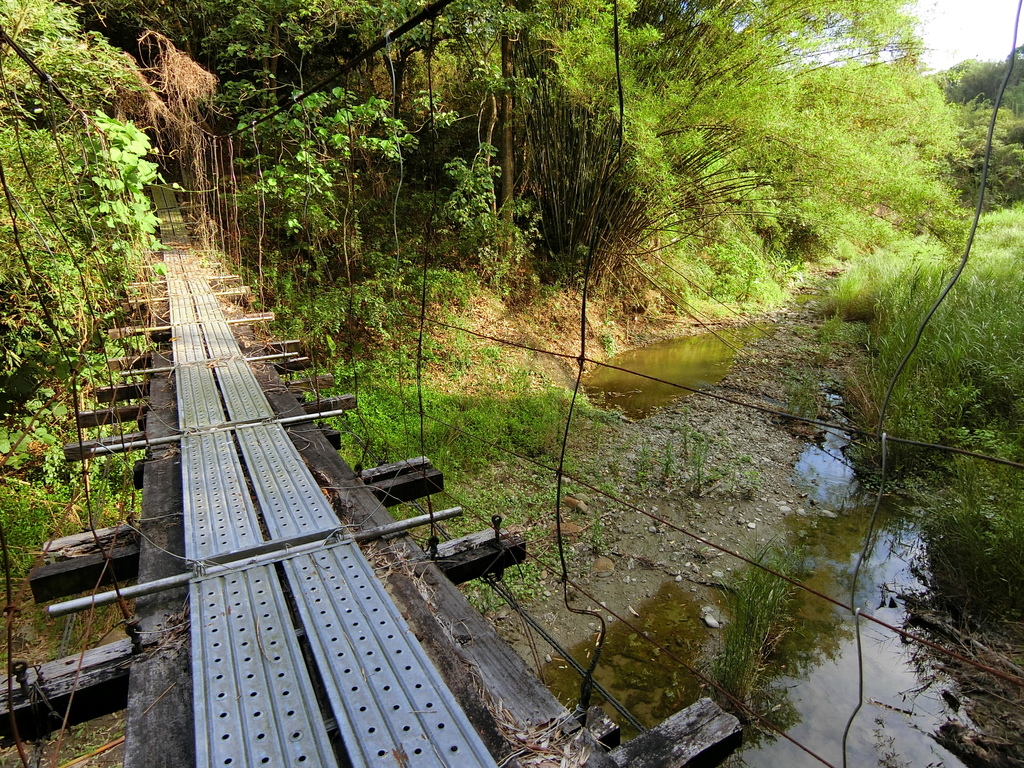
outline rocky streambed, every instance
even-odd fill
[[[760,332],[746,334],[730,366],[699,394],[621,421],[606,433],[587,461],[597,485],[609,495],[567,485],[563,530],[573,586],[564,594],[556,569],[546,572],[524,605],[583,667],[589,662],[599,624],[594,614],[571,612],[567,607],[599,612],[609,627],[596,677],[645,726],[650,726],[708,692],[702,680],[730,619],[725,595],[745,564],[728,551],[754,558],[770,548],[800,553],[809,586],[848,602],[852,574],[863,547],[869,519],[854,472],[842,453],[846,436],[772,414],[781,410],[835,422],[842,419],[839,381],[847,374],[849,348],[822,333],[813,303],[800,303],[758,321]],[[948,705],[950,683],[903,649],[895,635],[872,626],[862,633],[860,655],[852,616],[817,597],[794,595],[790,630],[771,657],[766,681],[777,693],[769,716],[830,763],[843,763],[842,729],[857,703],[858,679],[863,672],[872,679],[846,751],[856,764],[960,766],[961,762],[930,736],[954,714]],[[899,502],[885,505],[878,535],[865,554],[858,598],[879,617],[899,626],[905,616],[901,595],[922,589],[911,567],[919,546],[908,511]],[[580,677],[563,655],[529,632],[519,616],[507,606],[491,614],[497,628],[567,704],[575,704]],[[822,762],[761,728],[751,727],[737,765],[818,765]]]

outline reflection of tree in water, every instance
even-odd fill
[[[853,625],[847,612],[803,590],[796,590],[787,622],[789,628],[767,660],[759,689],[751,695],[751,707],[784,732],[801,722],[801,715],[789,694],[823,664],[838,661],[854,640]],[[630,628],[619,622],[611,624],[595,677],[647,727],[651,727],[711,692],[668,654],[660,651]],[[820,526],[814,528],[814,520],[799,519],[792,521],[806,532],[794,530],[792,538],[801,542],[805,553],[798,578],[809,587],[848,602],[851,575],[862,547],[870,513],[869,509],[846,510],[838,519],[819,519]],[[706,674],[708,667],[708,632],[700,618],[700,604],[674,582],[667,582],[645,606],[631,623],[680,658]],[[861,572],[860,604],[874,608],[880,599],[888,600],[889,586],[880,583],[889,571],[876,566],[888,562],[890,553],[902,563],[906,548],[903,519],[888,504],[878,522],[878,544]],[[574,707],[579,694],[580,676],[557,657],[545,667],[545,681],[563,702]],[[746,726],[744,740],[747,748],[778,740],[778,735],[753,721]],[[585,665],[593,648],[593,637],[572,649],[574,657]],[[727,764],[742,765],[741,755]],[[595,695],[594,703],[604,703]],[[624,737],[632,736],[625,728]]]
[[[788,694],[823,664],[839,661],[854,641],[854,625],[848,612],[804,590],[797,590],[792,606],[791,628],[780,641],[767,661],[760,691],[752,695],[752,706],[781,730],[787,730],[801,722],[801,714]],[[870,515],[869,507],[845,511],[839,519],[823,521],[820,527],[803,529],[806,535],[802,535],[805,553],[800,580],[811,589],[847,602],[854,568],[861,552]],[[899,594],[912,585],[902,583],[893,588],[886,581],[887,570],[878,566],[905,563],[917,545],[917,538],[894,503],[885,503],[878,521],[874,546],[861,570],[858,603],[871,609],[880,604],[888,604],[893,594]],[[780,737],[753,722],[745,729],[744,740],[748,748],[775,741]],[[743,765],[741,757],[728,765]]]
[[[585,386],[590,397],[602,407],[619,409],[632,418],[640,418],[669,403],[691,393],[678,387],[643,378],[626,371],[632,371],[697,389],[719,382],[729,370],[736,352],[749,341],[764,335],[764,331],[756,328],[743,328],[674,339],[627,351],[613,357],[608,362],[623,370],[599,367],[586,377]]]
[[[691,663],[700,657],[708,633],[700,619],[699,606],[693,603],[692,596],[673,582],[666,582],[642,608],[640,617],[630,621],[642,632],[667,649],[667,654],[625,624],[617,622],[610,625],[595,677],[646,727],[652,727],[681,709],[697,701],[702,695],[700,682],[675,660],[674,656]],[[564,703],[575,705],[579,692],[580,676],[556,657],[544,670],[546,683]],[[573,657],[585,665],[594,646],[592,638],[572,648]],[[596,694],[594,704],[604,704]],[[624,738],[633,735],[624,727]]]

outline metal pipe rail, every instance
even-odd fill
[[[243,429],[270,423],[279,424],[285,426],[344,415],[350,408],[343,408],[297,415],[292,417],[253,420],[238,422],[226,422],[219,425],[196,429],[160,438],[132,439],[116,442],[119,436],[68,444],[65,449],[80,449],[80,459],[117,454],[177,443],[186,437]]]
[[[46,613],[55,618],[113,603],[120,599],[130,599],[163,591],[204,579],[255,566],[272,564],[289,558],[312,553],[335,546],[372,541],[438,521],[449,520],[462,514],[461,506],[398,521],[384,526],[354,533],[341,540],[337,537],[349,533],[348,527],[339,527],[329,532],[326,537],[320,532],[313,534],[308,533],[285,540],[276,540],[231,553],[188,563],[194,570],[173,576],[108,591],[47,606]]]
[[[214,365],[227,362],[231,359],[239,359],[245,362],[259,362],[290,358],[299,358],[290,362],[305,361],[309,359],[301,357],[298,352],[284,352],[280,353],[259,356],[218,359],[211,358],[206,360],[192,361],[189,365]],[[131,369],[116,371],[117,375],[122,376],[150,375],[160,373],[168,373],[176,371],[180,366],[175,365],[155,368],[141,369]]]

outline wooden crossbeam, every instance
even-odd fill
[[[36,567],[29,573],[29,582],[35,602],[40,603],[88,591],[98,586],[106,586],[116,582],[120,583],[137,577],[139,562],[139,546],[136,535],[106,552],[83,555]]]
[[[147,396],[148,387],[148,381],[142,381],[94,388],[93,395],[98,402],[103,403],[118,402],[123,400],[134,399]]]
[[[210,292],[213,296],[226,298],[231,297],[250,297],[252,294],[251,288],[246,285],[241,285],[235,288],[229,288]],[[165,302],[169,300],[165,293],[161,295],[145,296],[131,296],[127,298],[126,303],[133,306],[147,305],[154,302]]]
[[[294,393],[316,392],[322,389],[326,389],[334,385],[335,380],[333,374],[322,374],[316,376],[293,380],[284,382],[287,391]]]
[[[111,566],[120,583],[138,578],[138,532],[127,525],[96,531],[97,545],[91,532],[51,542],[49,562],[32,570],[28,579],[36,602],[44,602],[84,592],[98,586],[113,583],[113,575],[109,573],[100,581],[105,565],[105,551],[109,551]],[[526,556],[526,542],[522,534],[505,534],[496,541],[493,530],[485,530],[439,544],[435,564],[456,585],[491,574],[499,574],[506,568],[524,561]]]
[[[312,360],[308,357],[299,357],[273,362],[275,370],[279,373],[285,373],[301,371],[309,369],[313,365]]]
[[[136,355],[109,359],[107,363],[108,368],[112,371],[138,369],[150,367],[151,353],[147,352]]]
[[[506,568],[524,561],[527,553],[525,537],[520,534],[504,534],[497,540],[493,530],[485,530],[442,543],[438,546],[436,564],[445,575],[456,585],[491,574],[499,575]]]
[[[584,725],[602,747],[609,750],[619,746],[621,742],[621,729],[600,706],[593,706],[588,710]]]
[[[157,439],[150,439],[145,431],[127,433],[67,444],[63,448],[65,459],[70,462],[79,461],[98,456],[142,450],[161,444],[171,444],[181,437],[180,433]],[[308,404],[304,409],[309,416],[320,418],[341,415],[337,412],[355,408],[355,398],[351,395],[335,398],[331,398]],[[330,402],[336,402],[339,406],[337,410],[327,410],[323,406]],[[242,427],[246,424],[225,424],[222,428]],[[294,421],[303,421],[301,416]]]
[[[0,739],[9,740],[12,736],[11,713],[17,724],[19,737],[24,740],[36,739],[60,728],[66,717],[69,726],[123,709],[127,699],[130,667],[133,659],[131,641],[121,640],[76,655],[39,665],[15,669],[14,679],[9,681],[13,689],[10,700],[6,694],[0,697]],[[3,682],[3,691],[7,691],[8,682]]]
[[[144,403],[124,406],[117,406],[105,409],[85,411],[81,411],[76,414],[77,423],[79,428],[84,429],[108,425],[137,422],[143,419],[147,411],[147,407]]]
[[[43,559],[45,563],[52,563],[80,556],[94,553],[108,548],[116,541],[126,541],[130,538],[136,536],[135,530],[129,525],[123,524],[116,526],[103,528],[57,538],[50,540],[44,547]]]
[[[238,275],[215,275],[206,278],[210,282],[241,282],[242,277]],[[149,281],[128,283],[126,287],[135,289],[159,286],[164,286],[162,278],[160,281]],[[153,265],[143,265],[151,269]]]
[[[316,400],[305,402],[301,404],[304,411],[308,414],[319,412],[326,412],[336,410],[351,410],[357,408],[357,400],[355,395],[351,394],[327,397]]]
[[[173,326],[167,325],[161,326],[134,326],[110,329],[107,336],[111,339],[119,339],[128,338],[132,336],[163,333],[171,331]],[[241,317],[228,319],[223,322],[230,324],[245,324],[257,322],[269,322],[275,319],[274,313],[269,312],[246,315]]]
[[[296,339],[273,341],[264,342],[259,345],[262,348],[280,352],[296,352],[301,351],[304,347],[303,341]]]
[[[363,481],[371,490],[384,506],[389,507],[436,493],[444,489],[443,474],[431,465],[429,459],[423,456],[363,470],[360,476]]]
[[[658,725],[614,749],[609,754],[619,768],[685,768],[698,765],[716,765],[741,743],[743,729],[735,716],[725,713],[715,702],[705,698],[673,715]]]
[[[134,445],[144,443],[146,439],[146,432],[134,432],[75,443],[67,444],[62,449],[67,462],[81,461],[106,453],[117,453],[124,452]],[[145,446],[141,445],[134,450],[143,450]]]

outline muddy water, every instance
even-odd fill
[[[664,583],[655,596],[640,607],[640,617],[630,623],[665,649],[664,653],[623,623],[610,624],[595,677],[644,727],[651,727],[700,698],[700,682],[671,656],[686,660],[699,659],[708,636],[700,617],[700,605],[675,582]],[[571,710],[579,698],[581,677],[556,655],[543,669],[544,682]],[[586,666],[593,644],[592,638],[571,649],[572,656]],[[636,733],[597,695],[593,703],[603,705],[612,718],[622,726],[624,735],[628,738]]]
[[[849,766],[930,766],[952,768],[964,765],[930,737],[941,724],[953,716],[941,696],[947,684],[915,665],[911,650],[895,633],[863,619],[860,624],[860,653],[855,623],[848,612],[802,590],[796,595],[793,626],[768,662],[768,702],[761,707],[780,728],[832,765],[843,765],[842,733],[858,701],[858,682],[863,669],[863,705],[851,730],[846,756]],[[701,620],[701,604],[674,582],[666,582],[652,600],[637,608],[636,626],[670,651],[661,653],[627,626],[612,624],[596,678],[648,728],[708,693],[674,656],[704,672],[720,631],[707,628]],[[795,461],[792,483],[830,514],[825,516],[791,516],[788,541],[803,553],[804,584],[848,604],[853,573],[861,554],[871,514],[870,498],[859,487],[854,471],[843,455],[847,437],[839,431],[826,432],[818,444],[809,446]],[[857,602],[866,612],[899,627],[905,618],[900,595],[923,590],[911,567],[920,545],[909,500],[886,500],[877,523],[877,533],[861,568]],[[745,744],[729,764],[763,768],[815,766],[823,764],[785,739],[747,728]],[[557,657],[544,669],[548,684],[564,702],[574,704],[579,694],[579,677]],[[715,350],[702,371],[728,369],[720,342],[705,348]],[[646,413],[654,407],[642,392],[639,406],[621,399],[614,404],[628,413]],[[664,378],[664,349],[652,354],[653,375]],[[594,646],[590,640],[571,650],[583,662]],[[693,346],[686,365],[701,370]],[[634,358],[621,366],[630,368],[645,361]],[[633,386],[647,387],[638,379]]]
[[[693,389],[699,389],[716,384],[729,372],[736,354],[746,342],[766,332],[762,330],[745,328],[728,330],[660,342],[617,355],[607,362],[617,367]],[[686,389],[654,381],[623,371],[598,367],[583,381],[587,393],[598,407],[618,409],[631,418],[641,418],[679,398],[693,394]]]

